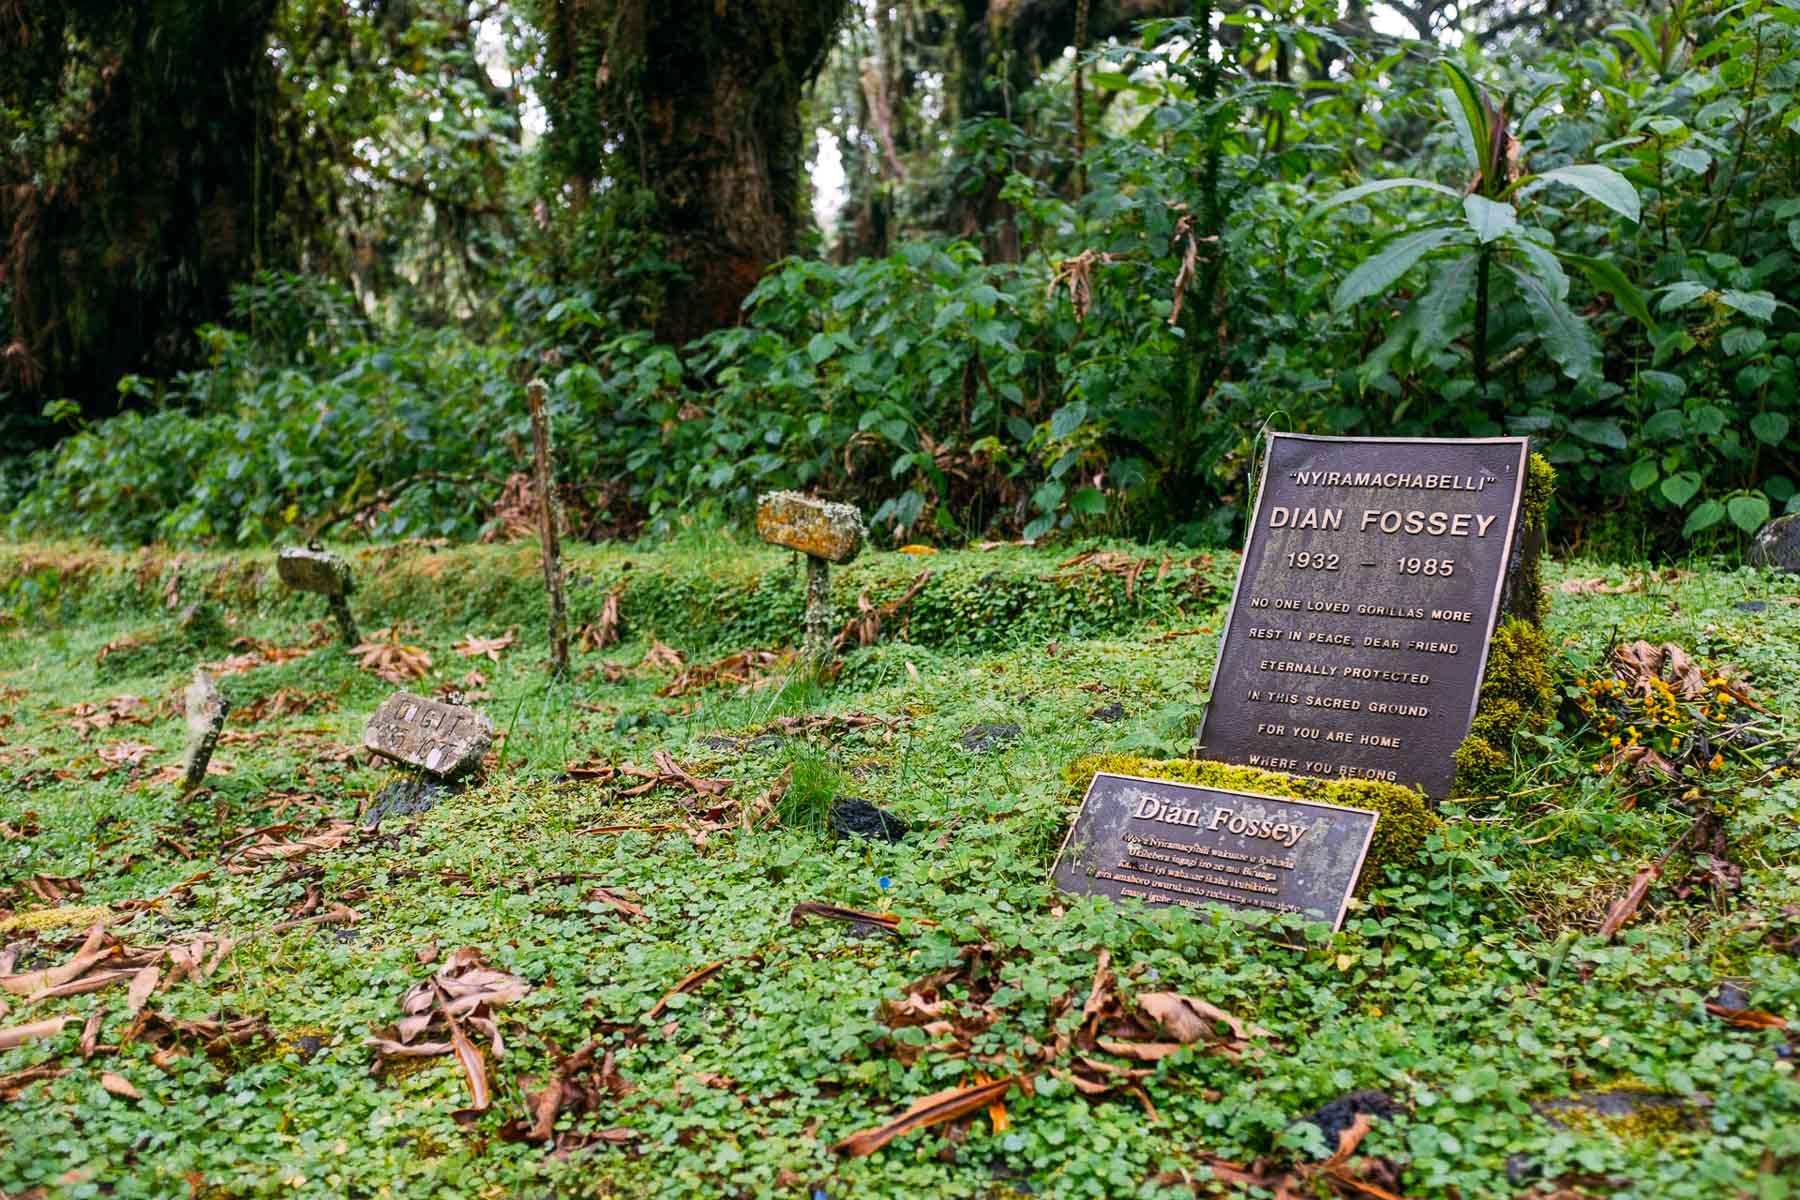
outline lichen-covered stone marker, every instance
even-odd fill
[[[494,740],[495,730],[487,716],[467,706],[436,701],[403,691],[390,696],[369,719],[364,729],[363,744],[372,753],[416,767],[439,779],[452,779],[472,771],[481,761]]]
[[[202,669],[196,668],[194,678],[185,692],[185,712],[188,735],[184,758],[183,794],[191,793],[203,784],[229,709],[228,702],[211,677]]]
[[[756,529],[765,542],[802,552],[807,559],[807,584],[803,656],[815,670],[830,658],[833,617],[829,585],[829,564],[851,562],[860,551],[866,533],[861,514],[854,505],[822,501],[791,492],[771,492],[759,497]]]
[[[354,646],[362,641],[347,604],[347,597],[354,589],[354,582],[348,564],[337,555],[315,548],[290,547],[280,550],[277,560],[278,577],[290,589],[322,595],[326,598],[345,644]]]

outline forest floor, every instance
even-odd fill
[[[358,550],[357,616],[378,649],[355,656],[336,643],[317,598],[279,596],[267,555],[118,554],[85,546],[0,546],[0,970],[0,1031],[53,1030],[0,1053],[0,1196],[1097,1196],[1288,1195],[1754,1197],[1800,1196],[1800,1095],[1789,1023],[1800,1020],[1800,786],[1773,765],[1792,753],[1800,693],[1800,595],[1792,581],[1749,570],[1635,574],[1585,563],[1553,566],[1551,630],[1566,684],[1604,674],[1611,646],[1643,637],[1749,675],[1770,741],[1703,785],[1658,786],[1594,769],[1607,740],[1573,715],[1523,746],[1508,794],[1452,806],[1423,863],[1370,886],[1338,934],[1287,917],[1146,909],[1056,893],[1048,870],[1076,802],[1066,771],[1084,753],[1180,754],[1189,746],[1236,560],[1116,546],[1085,559],[1012,547],[918,558],[876,553],[839,578],[842,611],[869,585],[875,612],[920,570],[934,575],[824,687],[798,683],[771,650],[794,635],[798,585],[786,556],[712,537],[667,546],[575,550],[576,620],[589,634],[566,684],[547,681],[542,594],[527,546]],[[363,721],[394,688],[377,666],[424,694],[457,688],[504,734],[473,786],[367,828],[376,796],[401,775],[358,750]],[[179,798],[183,691],[197,662],[211,663],[234,706],[205,790]],[[1607,911],[1690,826],[1701,794],[1720,797],[1724,838],[1670,857],[1617,937],[1599,935]],[[889,809],[912,827],[895,845],[832,832],[827,807],[850,795]],[[1174,992],[1223,1010],[1173,1041],[1155,1039],[1144,996]],[[940,1092],[953,1118],[867,1148],[913,1102]],[[751,598],[731,608],[709,586]]]

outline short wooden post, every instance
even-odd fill
[[[850,562],[860,551],[865,535],[861,514],[853,505],[825,502],[790,492],[772,492],[759,497],[757,529],[764,541],[801,552],[807,557],[807,571],[802,656],[809,671],[820,672],[828,665],[833,653],[833,621],[829,576],[830,564]]]
[[[560,561],[559,525],[560,507],[556,495],[550,420],[546,403],[547,385],[540,379],[534,379],[527,386],[534,450],[534,476],[539,499],[539,531],[543,569],[548,600],[552,674],[559,677],[567,675],[569,661],[566,596]]]

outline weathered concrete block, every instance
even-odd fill
[[[796,550],[833,563],[848,563],[859,554],[865,534],[862,516],[854,505],[817,500],[792,492],[771,492],[758,498],[757,531],[764,541]]]
[[[277,560],[278,576],[285,585],[294,590],[314,593],[330,597],[342,597],[351,593],[354,587],[349,564],[331,552],[295,547],[280,550]]]
[[[1746,561],[1753,565],[1764,566],[1783,571],[1800,573],[1800,512],[1777,517],[1765,524],[1755,536],[1746,553]]]
[[[402,691],[390,696],[369,719],[364,729],[364,746],[373,753],[421,769],[439,778],[452,779],[473,770],[481,761],[495,738],[494,726],[485,715],[469,707],[435,701]]]
[[[197,668],[193,679],[185,693],[185,714],[188,733],[184,757],[184,793],[191,792],[203,784],[229,709],[229,703],[214,681],[204,670]]]

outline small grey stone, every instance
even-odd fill
[[[291,589],[333,597],[345,596],[353,592],[353,581],[349,566],[344,560],[330,552],[297,547],[281,549],[277,558],[277,573],[282,582]]]
[[[712,734],[702,736],[699,740],[700,744],[707,749],[717,752],[736,753],[741,751],[743,744],[740,739],[724,735]]]
[[[1115,701],[1095,709],[1089,714],[1090,719],[1102,723],[1111,724],[1123,719],[1126,714],[1121,703]]]
[[[965,730],[961,745],[970,752],[985,753],[1016,741],[1023,734],[1020,725],[1009,723],[974,725]]]
[[[835,801],[828,812],[829,825],[840,835],[852,835],[891,843],[898,842],[910,829],[910,825],[901,818],[862,799],[850,798]]]
[[[1695,1128],[1698,1121],[1697,1107],[1710,1102],[1701,1096],[1687,1097],[1655,1092],[1633,1086],[1583,1091],[1533,1104],[1534,1111],[1559,1128],[1572,1127],[1564,1116],[1573,1116],[1577,1126],[1585,1119],[1618,1122],[1650,1111],[1667,1112],[1671,1123],[1681,1128]]]
[[[1750,613],[1760,613],[1765,611],[1767,607],[1766,602],[1760,600],[1739,601],[1733,606],[1739,611]]]
[[[196,668],[194,678],[185,692],[185,713],[188,733],[184,758],[184,793],[193,791],[203,783],[229,708],[228,702],[211,677],[202,669]]]
[[[402,691],[390,696],[369,719],[364,729],[364,746],[372,753],[419,768],[440,779],[453,779],[477,768],[491,745],[496,731],[487,716],[469,707],[439,702]]]
[[[1746,553],[1746,560],[1753,565],[1770,567],[1784,572],[1800,572],[1800,513],[1791,513],[1775,518],[1763,526],[1754,537]]]

